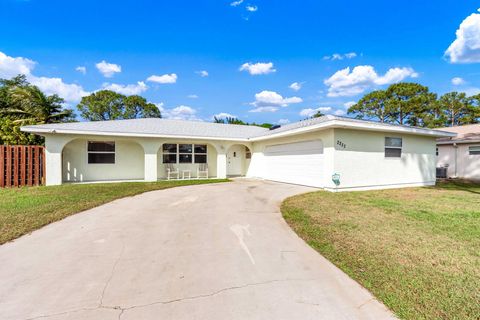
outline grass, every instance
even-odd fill
[[[68,216],[100,205],[116,199],[134,195],[149,191],[158,190],[181,186],[223,182],[229,180],[177,180],[179,181],[141,182],[109,183],[99,184],[75,184],[45,187],[31,187],[0,189],[0,245],[48,224],[62,219]]]
[[[316,192],[288,198],[282,205],[282,212],[287,222],[307,243],[369,290],[399,317],[405,319],[480,319],[480,185],[464,182],[444,182],[434,187],[341,193]]]

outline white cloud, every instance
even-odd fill
[[[346,114],[345,110],[343,110],[339,109],[335,111],[334,114],[334,115],[338,116],[342,116]]]
[[[259,75],[272,73],[276,72],[276,68],[275,70],[272,62],[264,63],[259,62],[257,63],[252,63],[248,62],[250,63],[244,63],[239,69],[239,71],[247,71],[252,75]]]
[[[162,109],[160,109],[162,113],[162,116],[167,119],[184,120],[200,121],[201,119],[197,118],[196,113],[197,115],[197,111],[193,108],[188,106],[182,105],[179,106],[172,109],[165,109],[162,103]]]
[[[202,71],[196,71],[196,73],[202,77],[208,77],[209,75],[208,71],[204,70],[200,70]]]
[[[87,71],[85,66],[77,66],[75,69],[76,71],[85,75]]]
[[[275,112],[279,110],[279,108],[277,107],[270,106],[266,106],[264,107],[258,107],[251,110],[249,112],[255,113],[270,112]]]
[[[216,113],[213,117],[212,115],[212,119],[216,117],[216,118],[220,119],[231,118],[237,118],[237,116],[235,115],[229,114],[231,113],[222,112],[217,114]]]
[[[258,9],[258,7],[253,5],[247,5],[246,8],[247,11],[252,12],[256,12]]]
[[[236,7],[243,3],[245,1],[243,0],[237,0],[239,1],[234,1],[230,3],[231,6]]]
[[[174,73],[170,74],[165,74],[160,76],[156,75],[153,75],[147,78],[147,81],[153,82],[161,84],[169,84],[176,83],[178,76]]]
[[[108,90],[109,90],[125,95],[138,95],[144,92],[148,89],[148,86],[142,81],[140,81],[136,83],[138,84],[132,84],[126,85],[116,84],[112,83],[112,84],[107,83],[103,84],[103,89]]]
[[[474,13],[463,20],[456,32],[456,39],[453,41],[445,52],[445,56],[448,57],[451,63],[476,63],[480,62],[480,13]]]
[[[65,84],[61,78],[38,77],[32,74],[32,72],[36,64],[36,61],[21,57],[12,57],[8,56],[2,52],[0,52],[0,78],[10,78],[20,74],[26,75],[28,81],[37,86],[48,95],[56,94],[62,98],[68,103],[73,102],[77,102],[84,96],[90,94],[83,89],[80,85],[74,84]]]
[[[330,107],[320,107],[315,109],[311,108],[302,109],[299,114],[301,116],[307,117],[311,117],[318,112],[322,112],[324,114],[331,111],[332,108]]]
[[[103,60],[95,65],[99,72],[102,73],[103,76],[108,78],[112,77],[115,73],[120,73],[121,71],[121,66],[116,64],[105,62],[107,61]]]
[[[353,52],[351,52],[349,53],[343,54],[335,53],[331,55],[322,57],[325,60],[333,60],[331,61],[338,60],[351,59],[357,57],[357,53]]]
[[[282,125],[290,123],[290,120],[288,119],[279,119],[277,122],[277,124]]]
[[[277,92],[264,90],[265,91],[255,94],[255,101],[250,104],[259,110],[267,110],[271,112],[277,110],[273,110],[273,108],[265,108],[266,107],[273,107],[278,109],[278,107],[285,107],[291,104],[301,103],[303,100],[300,98],[295,96],[293,97],[283,97],[279,94]],[[265,109],[259,109],[257,108],[263,108]],[[262,111],[257,111],[260,112]]]
[[[462,90],[467,96],[472,96],[480,94],[480,88],[470,87],[468,88],[466,88]]]
[[[298,82],[293,82],[295,83],[290,84],[289,88],[295,91],[299,91],[302,87],[303,84]]]
[[[29,75],[34,68],[37,63],[27,58],[19,57],[12,57],[8,56],[2,52],[0,52],[0,78],[11,78],[20,74]]]
[[[354,101],[349,101],[345,103],[342,105],[346,108],[349,108],[357,103]]]
[[[353,96],[362,93],[369,88],[376,85],[382,85],[396,83],[401,81],[408,77],[413,78],[418,77],[418,73],[411,68],[391,68],[382,76],[377,74],[373,66],[367,65],[362,66],[357,66],[352,70],[348,67],[338,71],[329,78],[324,80],[324,84],[328,86],[328,91],[327,96],[331,97],[348,96]]]
[[[187,96],[187,97],[191,99],[195,99],[199,98],[199,96],[195,94],[191,94]]]
[[[456,86],[462,85],[466,83],[465,80],[459,77],[455,77],[451,79],[451,83]]]

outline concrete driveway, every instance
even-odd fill
[[[70,217],[0,247],[0,319],[186,319],[384,319],[393,318],[392,314],[368,292],[304,243],[286,224],[279,213],[279,204],[284,197],[313,190],[305,187],[261,181],[238,180],[232,183],[192,186],[151,192],[129,198],[122,199]]]

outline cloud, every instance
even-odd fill
[[[465,80],[459,77],[455,77],[451,79],[451,83],[456,86],[462,85],[466,83]]]
[[[48,95],[56,94],[62,98],[68,103],[77,102],[84,96],[90,94],[83,89],[80,85],[64,83],[62,79],[60,78],[39,77],[32,74],[33,69],[37,63],[35,61],[21,57],[14,57],[8,56],[2,52],[0,52],[0,78],[11,78],[19,74],[24,74],[29,82],[37,86]]]
[[[348,53],[344,54],[335,53],[331,55],[325,56],[322,58],[325,60],[332,60],[330,61],[338,60],[351,59],[357,57],[357,53],[353,52]]]
[[[31,83],[37,86],[44,92],[48,95],[56,94],[62,98],[67,102],[76,102],[80,101],[82,97],[90,94],[84,90],[80,85],[74,84],[65,84],[61,78],[57,78],[39,77],[31,76],[27,78]]]
[[[337,116],[342,116],[346,114],[346,111],[344,110],[339,109],[337,110],[333,113],[333,114]]]
[[[199,98],[199,96],[195,94],[191,94],[187,96],[187,97],[191,99],[195,99]]]
[[[349,101],[345,103],[344,102],[343,106],[348,109],[349,108],[357,103],[354,101]]]
[[[264,90],[262,92],[255,94],[255,101],[250,104],[257,108],[271,107],[275,107],[275,108],[288,106],[290,104],[294,104],[304,102],[301,98],[295,96],[293,97],[283,97],[279,94],[277,92]],[[268,109],[262,109],[267,111]],[[270,110],[274,109],[269,109]]]
[[[239,1],[234,1],[230,3],[230,6],[236,7],[240,5],[245,1],[243,0],[237,0]]]
[[[258,9],[258,7],[253,5],[247,5],[246,8],[247,11],[252,12],[256,12]]]
[[[74,69],[78,72],[83,74],[84,75],[85,75],[87,71],[85,66],[78,66]]]
[[[279,119],[277,122],[277,124],[282,125],[290,123],[290,120],[288,119]]]
[[[277,107],[270,106],[266,106],[264,107],[258,107],[251,110],[249,112],[255,113],[270,112],[275,112],[279,110],[279,108]]]
[[[318,112],[320,112],[324,114],[331,111],[333,109],[330,107],[320,107],[315,109],[311,108],[302,109],[299,114],[301,116],[307,117],[311,117],[317,113]]]
[[[197,111],[193,108],[188,106],[182,105],[179,106],[172,109],[165,109],[162,103],[162,108],[160,109],[162,113],[162,116],[167,119],[184,120],[201,121],[201,119],[197,118],[196,113],[197,115]]]
[[[220,119],[231,118],[237,118],[237,116],[235,115],[229,114],[231,113],[222,112],[217,114],[216,113],[213,117],[212,115],[212,119],[216,118]]]
[[[112,83],[112,84],[107,83],[103,84],[103,89],[108,90],[109,90],[125,95],[138,95],[144,92],[148,89],[148,86],[142,81],[140,81],[136,83],[138,84],[132,84],[126,85],[116,84]]]
[[[178,76],[174,73],[170,74],[165,74],[160,76],[156,75],[153,75],[147,78],[147,81],[153,82],[161,84],[171,84],[176,83]]]
[[[373,86],[390,84],[399,82],[409,77],[414,78],[418,77],[418,73],[411,68],[391,68],[382,76],[377,74],[373,66],[367,65],[362,66],[355,66],[352,71],[349,67],[338,71],[329,78],[323,81],[328,87],[327,97],[352,96],[362,93],[367,89]]]
[[[244,63],[239,69],[239,71],[247,71],[252,75],[259,75],[272,73],[276,72],[276,68],[275,70],[272,62],[264,63],[259,62],[254,64],[249,62],[248,63]]]
[[[105,62],[107,61],[103,60],[95,65],[99,72],[102,73],[103,76],[108,78],[113,77],[114,74],[116,73],[120,73],[121,71],[121,66],[116,64]]]
[[[480,62],[480,13],[474,13],[463,20],[456,32],[456,38],[450,45],[445,52],[445,57],[447,57],[451,63],[476,63]]]
[[[467,96],[472,96],[480,94],[480,88],[470,87],[468,88],[466,88],[462,90]]]
[[[11,78],[20,74],[29,75],[34,68],[37,63],[27,58],[19,57],[12,57],[8,56],[2,52],[0,52],[0,78]]]
[[[202,71],[196,71],[196,73],[202,77],[208,77],[209,75],[208,71],[204,70],[200,70]]]
[[[302,87],[303,83],[293,82],[295,83],[290,84],[289,88],[295,91],[299,91]]]

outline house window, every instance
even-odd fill
[[[207,145],[187,144],[164,144],[162,149],[163,151],[163,163],[207,163]]]
[[[87,152],[88,164],[115,164],[115,141],[88,141]]]
[[[163,156],[163,163],[177,163],[178,144],[163,144],[162,150]]]
[[[469,149],[469,155],[480,155],[480,146],[470,146]]]
[[[385,138],[385,157],[392,158],[399,158],[401,157],[402,149],[402,138],[386,137]]]

